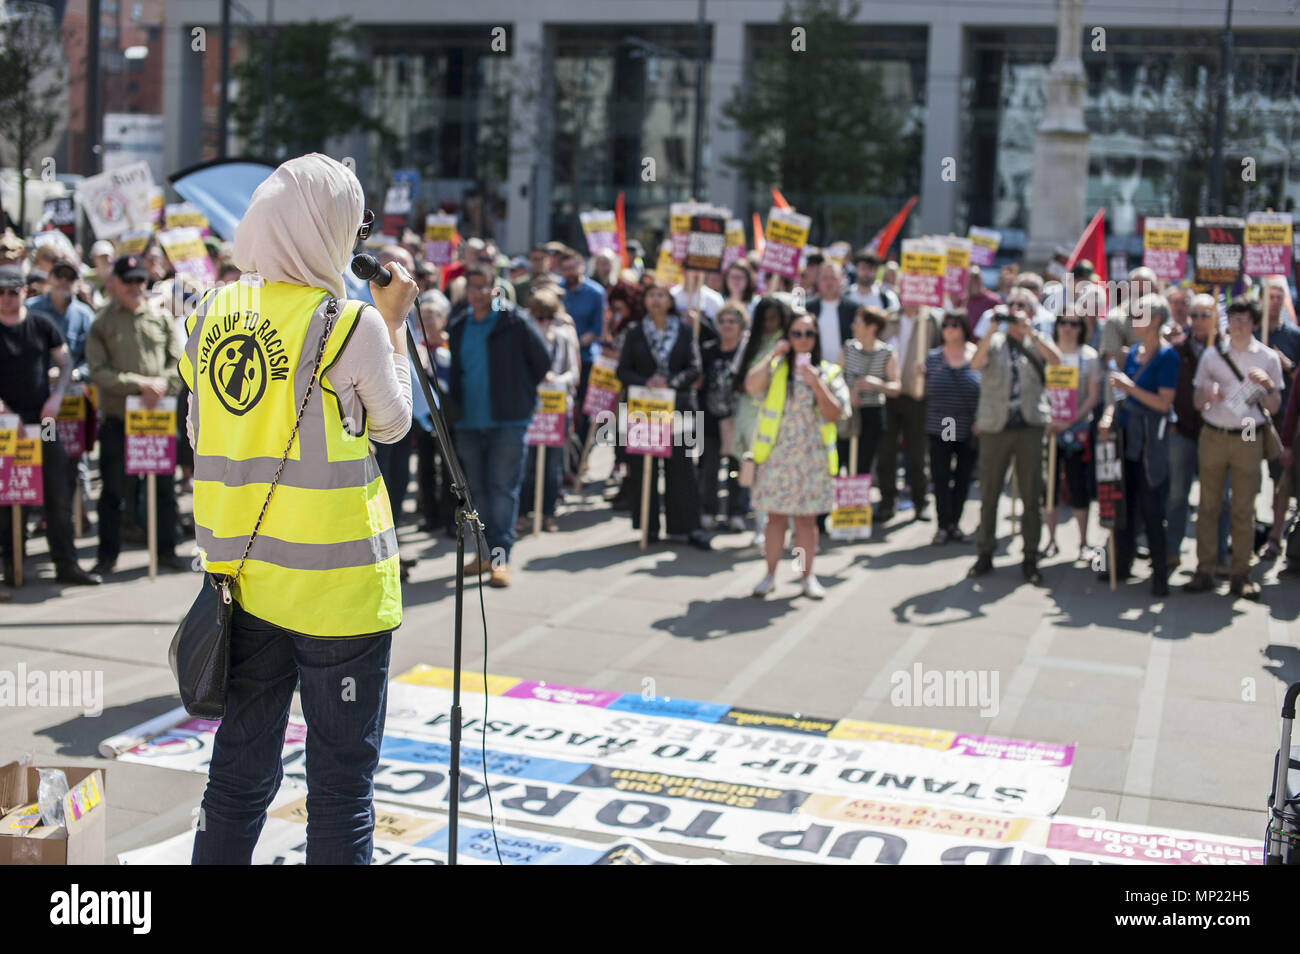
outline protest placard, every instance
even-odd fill
[[[1143,266],[1152,269],[1159,279],[1177,282],[1182,281],[1186,274],[1187,256],[1190,234],[1190,221],[1184,218],[1161,217],[1145,219],[1143,250]]]
[[[453,214],[431,213],[426,216],[425,225],[425,260],[439,266],[450,264],[453,258],[457,217]]]
[[[832,478],[833,488],[833,505],[828,524],[829,535],[836,540],[862,540],[871,538],[872,520],[872,508],[870,494],[873,479],[869,473],[855,476],[839,476]]]
[[[0,456],[6,462],[0,465],[0,505],[10,505],[22,507],[43,506],[42,447],[39,425],[23,425],[11,431],[14,435],[12,442],[13,454]]]
[[[952,301],[963,301],[966,297],[969,271],[973,249],[973,242],[968,238],[950,236],[945,240],[946,250],[944,281],[944,292]]]
[[[153,213],[150,205],[154,183],[148,162],[141,161],[83,179],[76,185],[76,198],[86,215],[97,238],[113,238],[131,229],[147,229],[153,226]]]
[[[626,431],[626,449],[629,454],[670,457],[673,441],[673,413],[675,405],[675,391],[670,388],[654,388],[634,386],[628,388]]]
[[[1051,420],[1060,423],[1068,423],[1073,421],[1077,414],[1079,373],[1078,364],[1063,363],[1058,365],[1049,365],[1044,369],[1045,377],[1045,387],[1051,410]],[[1077,363],[1078,355],[1063,355],[1063,361],[1072,357]]]
[[[692,216],[712,211],[710,206],[704,203],[691,202],[670,203],[669,232],[669,240],[671,244],[671,256],[675,262],[681,263],[685,260],[690,231],[690,221]]]
[[[1247,216],[1244,232],[1244,273],[1252,277],[1263,277],[1275,274],[1287,275],[1292,245],[1292,216],[1290,212],[1252,212]]]
[[[164,228],[169,230],[191,228],[197,229],[201,236],[211,234],[208,220],[205,214],[195,206],[187,202],[165,205]]]
[[[679,263],[673,258],[671,242],[665,241],[661,246],[654,270],[657,283],[670,287],[681,283],[683,279],[683,272]]]
[[[1232,286],[1241,274],[1243,262],[1243,249],[1245,222],[1242,218],[1217,216],[1211,217],[1197,216],[1194,223],[1194,279],[1197,284]]]
[[[594,255],[606,250],[620,252],[616,217],[614,210],[594,210],[580,213],[579,217],[589,254]]]
[[[682,265],[686,269],[717,273],[721,271],[724,251],[726,243],[726,219],[720,215],[706,214],[691,215],[686,254]]]
[[[968,237],[972,243],[971,264],[981,267],[993,266],[996,253],[1000,245],[1001,233],[995,230],[971,225],[968,230]]]
[[[725,272],[734,262],[745,256],[747,250],[746,239],[743,222],[738,219],[729,219],[726,228],[726,243],[723,256],[722,268]]]
[[[567,418],[567,391],[562,387],[538,387],[539,405],[532,418],[526,432],[526,445],[533,446],[562,447],[565,442],[565,434]]]
[[[905,239],[902,244],[902,253],[899,280],[900,298],[903,305],[918,305],[938,307],[943,306],[943,286],[947,256],[945,243],[932,239]]]
[[[1123,528],[1125,517],[1124,506],[1123,463],[1117,432],[1112,431],[1107,439],[1098,438],[1095,447],[1095,471],[1099,519],[1102,527],[1111,530]]]
[[[759,271],[772,273],[791,279],[798,278],[800,257],[810,232],[811,218],[789,209],[772,208],[769,213],[763,253],[759,266]]]
[[[125,441],[126,460],[125,473],[138,475],[151,474],[171,475],[175,469],[176,449],[176,397],[162,397],[152,411],[146,408],[141,396],[128,396],[126,400]]]
[[[217,277],[213,263],[202,240],[200,229],[196,227],[182,227],[158,232],[158,240],[172,265],[177,276],[190,276],[205,284],[214,283]]]
[[[594,416],[603,412],[614,412],[617,407],[621,384],[616,374],[617,360],[602,355],[595,358],[591,369],[582,409],[582,413],[587,416]]]
[[[74,383],[69,389],[69,393],[63,399],[56,420],[56,428],[58,440],[70,459],[82,457],[86,449],[87,419],[87,403],[82,386]]]
[[[142,255],[152,238],[154,233],[152,229],[146,230],[129,230],[121,234],[116,241],[116,252],[117,256],[130,255]]]

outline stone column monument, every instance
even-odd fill
[[[1083,230],[1088,166],[1088,132],[1082,115],[1086,81],[1081,56],[1083,0],[1055,0],[1057,13],[1057,50],[1046,80],[1046,109],[1035,139],[1033,179],[1031,195],[1029,238],[1025,258],[1030,267],[1041,268],[1050,260],[1057,245],[1072,248]]]

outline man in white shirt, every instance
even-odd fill
[[[839,365],[843,343],[852,334],[852,319],[858,305],[843,298],[843,282],[841,267],[833,261],[825,261],[820,268],[817,281],[817,295],[807,300],[805,308],[817,323],[822,359]]]
[[[711,323],[724,302],[723,296],[703,283],[703,273],[695,272],[687,272],[683,284],[675,285],[669,290],[679,315],[685,316],[689,307],[697,308]]]
[[[1283,383],[1280,358],[1252,336],[1261,321],[1260,304],[1240,295],[1228,305],[1228,342],[1225,351],[1210,346],[1201,356],[1194,380],[1194,400],[1202,412],[1203,425],[1198,442],[1198,463],[1201,485],[1197,525],[1197,571],[1184,589],[1197,593],[1213,588],[1217,546],[1217,527],[1225,482],[1231,480],[1231,543],[1230,596],[1259,600],[1259,586],[1248,579],[1254,536],[1255,497],[1259,488],[1265,421],[1261,407],[1271,415],[1278,411]]]

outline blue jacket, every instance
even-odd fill
[[[513,421],[531,419],[537,405],[537,387],[544,379],[551,366],[550,354],[540,332],[532,320],[515,306],[501,303],[498,320],[488,336],[488,366],[489,370],[491,414],[494,421]],[[453,419],[459,417],[463,402],[461,348],[467,321],[473,320],[469,311],[463,311],[453,319],[448,329],[451,358],[449,397],[456,409],[447,415]]]
[[[44,315],[61,331],[68,346],[71,358],[71,364],[74,369],[83,366],[85,362],[84,353],[85,341],[94,318],[94,313],[85,303],[74,297],[63,314],[58,313],[48,295],[43,295],[26,300],[25,305],[28,312]]]

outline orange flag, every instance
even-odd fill
[[[1099,209],[1087,226],[1070,255],[1065,266],[1067,272],[1072,270],[1081,259],[1087,259],[1091,261],[1094,271],[1094,280],[1104,293],[1107,285],[1107,273],[1108,265],[1105,252],[1104,217],[1105,207]],[[1108,300],[1105,307],[1109,307]]]
[[[623,267],[627,268],[630,264],[626,238],[625,209],[625,193],[621,190],[616,198],[615,209],[616,228],[619,248]]]
[[[774,205],[778,208],[783,209],[790,209],[791,206],[779,190],[774,187],[771,190]]]
[[[873,239],[869,246],[874,248],[878,256],[882,259],[887,258],[888,251],[897,237],[908,215],[917,202],[919,197],[913,196]]]
[[[755,249],[761,257],[765,247],[765,239],[763,231],[761,217],[756,211],[752,216],[752,221],[754,237],[754,245]]]

